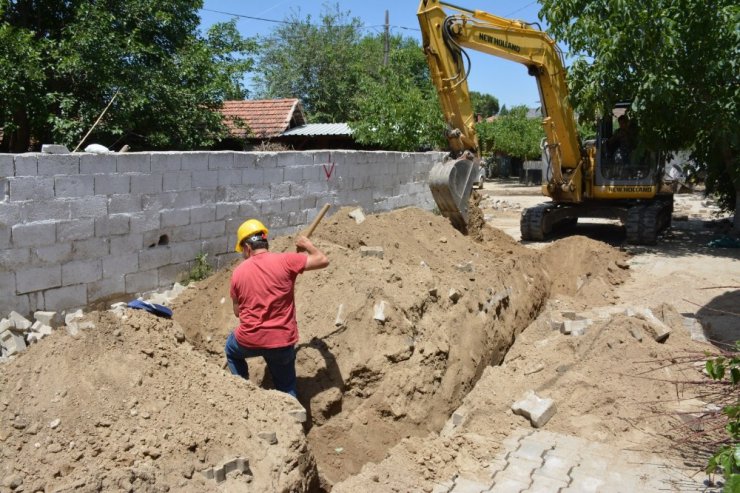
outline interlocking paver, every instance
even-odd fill
[[[568,487],[568,482],[553,479],[542,476],[535,476],[531,485],[526,491],[528,493],[556,493],[562,488]]]
[[[491,493],[520,493],[525,491],[529,487],[529,483],[524,483],[511,479],[506,478],[496,482],[493,487],[488,491]]]
[[[534,473],[535,475],[539,475],[553,479],[568,482],[570,479],[569,473],[575,464],[573,460],[569,460],[561,456],[546,454],[543,466]]]
[[[455,484],[450,493],[483,493],[489,489],[490,485],[481,483],[477,481],[472,480],[465,478],[458,477],[455,481]]]
[[[523,458],[512,458],[506,468],[494,477],[495,480],[499,480],[503,477],[527,484],[531,484],[531,478],[534,471],[540,468],[542,464],[542,460],[537,461]]]

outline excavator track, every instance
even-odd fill
[[[548,231],[546,231],[544,218],[546,213],[553,206],[550,204],[539,204],[533,207],[527,208],[521,213],[520,224],[521,239],[524,241],[543,241]]]
[[[670,221],[672,212],[672,202],[666,201],[657,201],[652,203],[635,205],[628,210],[625,225],[627,243],[641,245],[652,245],[656,244],[659,233],[670,225]]]

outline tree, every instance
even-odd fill
[[[87,0],[60,2],[49,0],[0,0],[0,125],[5,129],[0,151],[25,152],[32,143],[53,142],[75,146],[111,100],[119,94],[90,139],[110,146],[128,143],[135,149],[190,149],[208,146],[226,133],[220,116],[215,110],[224,98],[246,94],[240,80],[251,65],[249,55],[255,44],[240,37],[233,22],[213,26],[204,38],[198,35],[198,10],[203,2],[178,0],[110,2]]]
[[[729,209],[735,208],[735,229],[740,232],[740,164],[738,160],[740,106],[740,8],[735,0],[646,0],[639,2],[600,0],[542,0],[541,18],[546,19],[554,36],[567,44],[576,60],[568,71],[573,106],[583,115],[604,115],[615,101],[632,100],[633,119],[639,122],[642,139],[665,149],[692,149],[695,157],[708,174],[708,190],[721,193],[721,205]]]
[[[480,122],[475,126],[482,155],[500,153],[525,160],[539,158],[541,154],[540,143],[544,135],[541,119],[526,117],[528,111],[526,106],[515,106],[505,115],[500,115],[491,122]]]
[[[388,66],[383,67],[381,63],[369,64],[367,73],[363,74],[354,101],[356,109],[350,124],[355,138],[359,143],[378,146],[389,150],[408,151],[437,148],[445,145],[444,122],[436,93],[428,75],[428,67],[423,52],[415,40],[394,35],[389,41],[391,47]],[[364,53],[374,53],[382,60],[382,37],[365,37],[360,45]]]
[[[303,20],[296,14],[291,15],[266,38],[261,39],[260,60],[256,67],[255,83],[259,97],[272,98],[300,98],[311,122],[347,122],[353,110],[352,104],[368,54],[359,49],[362,23],[358,18],[349,18],[349,12],[341,12],[336,5],[333,10],[325,8],[318,25],[314,24],[310,15]]]
[[[485,118],[498,114],[499,110],[499,101],[495,96],[474,91],[470,91],[470,97],[474,112],[476,115],[480,115]]]

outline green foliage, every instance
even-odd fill
[[[476,130],[482,155],[486,155],[499,153],[523,159],[537,159],[541,156],[540,143],[544,135],[541,119],[537,118],[526,119],[527,108],[523,106],[513,107],[505,116],[500,114],[493,122],[483,122],[476,124]]]
[[[499,113],[499,101],[495,96],[474,91],[470,91],[470,97],[474,113],[482,116],[485,118],[495,115]]]
[[[300,98],[311,122],[347,122],[353,110],[352,102],[366,66],[376,66],[381,62],[377,58],[370,63],[369,56],[360,49],[361,33],[361,21],[357,18],[349,18],[349,12],[341,12],[336,4],[333,9],[324,8],[317,26],[310,15],[302,20],[296,12],[286,19],[286,24],[278,25],[268,37],[261,39],[260,58],[254,78],[258,94],[266,98]]]
[[[200,252],[195,258],[195,262],[188,275],[186,283],[202,280],[209,276],[212,270],[210,265],[207,261],[208,254],[204,252]]]
[[[738,157],[740,134],[737,124],[740,118],[740,7],[735,0],[646,0],[639,2],[604,0],[541,0],[541,13],[555,38],[568,44],[576,60],[568,70],[571,99],[580,114],[590,116],[606,114],[614,102],[632,100],[633,116],[641,128],[641,138],[651,145],[666,149],[692,149],[696,157],[714,179],[707,183],[710,190],[720,184],[733,184],[720,192],[726,195],[725,206],[736,203],[733,194],[740,190],[740,164]]]
[[[240,37],[234,22],[214,25],[203,38],[198,32],[200,0],[178,0],[110,2],[83,0],[76,2],[59,2],[51,0],[0,0],[0,126],[13,130],[6,134],[0,150],[26,151],[32,136],[42,142],[62,143],[74,148],[117,91],[118,96],[89,140],[109,145],[128,143],[134,149],[192,149],[210,145],[225,134],[220,115],[214,111],[224,98],[243,97],[242,76],[252,63],[248,56],[255,44]]]
[[[355,108],[350,125],[353,130],[355,138],[359,143],[381,147],[388,150],[407,151],[436,148],[445,145],[444,132],[444,123],[437,96],[428,76],[428,71],[423,52],[415,41],[407,38],[392,37],[392,48],[387,68],[379,64],[373,70],[363,76],[353,101]],[[367,38],[361,43],[371,51],[373,44],[380,48],[380,38]]]
[[[725,429],[729,439],[729,443],[723,444],[708,461],[706,472],[710,474],[721,471],[726,481],[725,487],[727,491],[740,491],[740,451],[740,399],[736,398],[734,403],[723,407],[722,412],[727,418]],[[723,382],[730,386],[734,395],[737,395],[737,386],[740,382],[740,340],[735,345],[735,349],[728,357],[721,356],[706,360],[705,369],[712,380]]]

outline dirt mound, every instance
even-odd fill
[[[261,360],[249,360],[251,384],[230,375],[222,368],[224,340],[236,324],[229,297],[231,266],[186,290],[173,304],[174,322],[130,310],[125,321],[105,312],[92,315],[98,327],[74,338],[59,332],[5,366],[0,388],[3,397],[0,430],[6,475],[18,474],[30,490],[46,485],[84,490],[206,491],[225,488],[203,478],[198,471],[237,457],[247,458],[250,473],[229,479],[248,491],[307,491],[317,484],[316,460],[326,487],[359,471],[366,462],[383,460],[388,450],[405,437],[422,437],[439,430],[481,377],[502,361],[513,340],[544,308],[552,290],[586,302],[623,278],[624,253],[583,238],[559,240],[543,252],[527,249],[488,225],[477,229],[475,241],[453,229],[445,218],[412,208],[371,216],[358,225],[345,208],[323,221],[313,238],[332,260],[329,268],[300,276],[296,289],[300,338],[297,360],[299,398],[309,416],[304,430],[288,413],[297,407],[291,397],[257,387],[271,388]],[[273,240],[272,251],[293,250],[291,236]],[[52,430],[47,424],[57,418],[62,423]]]
[[[583,336],[566,335],[550,327],[551,309],[521,334],[501,365],[487,368],[475,387],[455,413],[457,421],[450,420],[440,436],[404,440],[391,450],[383,462],[366,466],[361,473],[337,485],[336,492],[417,491],[448,481],[456,471],[466,471],[466,477],[479,477],[482,482],[489,478],[489,472],[480,468],[492,462],[500,450],[501,442],[517,428],[530,426],[525,418],[513,414],[509,407],[529,390],[534,390],[538,396],[553,399],[557,410],[545,428],[550,431],[608,443],[623,449],[648,451],[675,458],[673,439],[685,429],[677,417],[677,412],[686,410],[687,403],[701,406],[701,402],[694,399],[697,386],[671,384],[676,381],[695,381],[701,378],[701,368],[681,363],[689,350],[701,351],[707,347],[693,342],[682,327],[675,327],[665,343],[659,343],[649,337],[644,321],[618,313],[604,320],[595,320]],[[403,476],[392,471],[408,471]]]
[[[306,491],[311,483],[318,484],[312,456],[308,452],[301,424],[287,418],[290,411],[300,408],[293,399],[275,391],[266,391],[224,373],[185,342],[178,324],[141,311],[128,310],[124,321],[107,311],[90,315],[96,326],[73,337],[61,329],[4,366],[0,384],[0,435],[1,477],[22,483],[22,491],[220,491],[215,480],[206,480],[201,471],[239,457],[247,458],[248,469],[243,474],[231,473],[228,483],[242,491]],[[271,433],[275,433],[276,443],[271,443]]]

